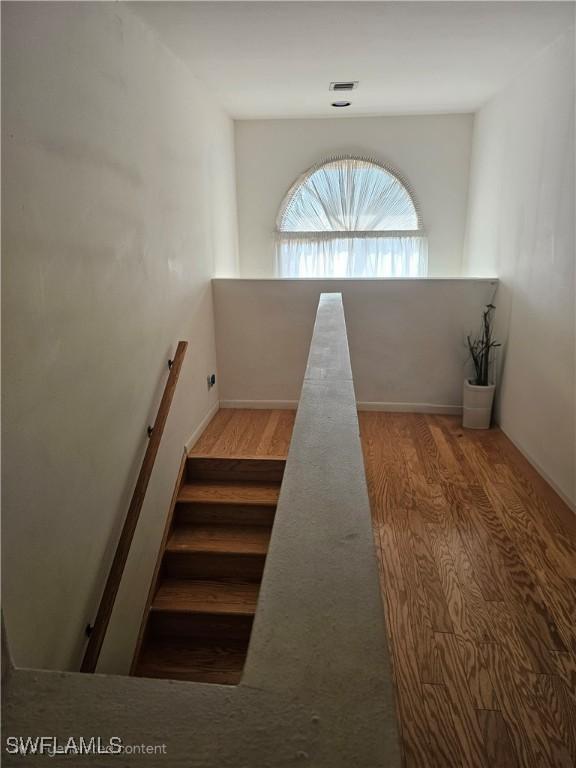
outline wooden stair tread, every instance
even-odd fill
[[[135,672],[136,676],[221,684],[234,685],[240,682],[247,651],[247,641],[231,641],[176,639],[155,639],[144,644]]]
[[[195,452],[193,448],[187,453],[187,458],[194,459],[199,459],[220,460],[225,461],[229,460],[240,461],[285,462],[287,461],[287,455],[275,455],[243,454],[232,453],[230,454],[216,454],[208,452]]]
[[[195,553],[242,554],[249,555],[266,555],[270,536],[270,530],[264,526],[223,525],[178,524],[173,530],[168,541],[166,552]]]
[[[278,500],[280,487],[280,483],[271,483],[236,481],[206,481],[183,484],[176,499],[180,502],[191,502],[266,505],[276,504]]]
[[[254,615],[256,607],[260,583],[250,582],[219,581],[188,579],[167,579],[161,583],[151,606],[151,611],[163,611],[181,613],[192,613]]]

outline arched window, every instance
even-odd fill
[[[369,159],[345,156],[332,158],[315,166],[302,175],[292,186],[281,207],[277,221],[277,269],[280,277],[417,277],[427,275],[427,242],[413,196],[398,175],[379,163]]]

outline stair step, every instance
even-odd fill
[[[181,579],[166,579],[160,585],[151,607],[151,611],[163,611],[181,613],[253,615],[255,613],[259,588],[260,584],[252,582],[241,582]]]
[[[255,582],[261,580],[271,532],[270,528],[259,526],[177,524],[174,528],[167,543],[163,560],[164,576],[173,579],[200,579]]]
[[[144,646],[135,670],[137,676],[229,685],[237,685],[240,681],[249,643],[241,641],[214,642],[183,640],[156,640]]]
[[[182,502],[224,503],[232,505],[237,504],[263,505],[268,506],[277,503],[280,489],[280,483],[266,483],[235,481],[226,482],[222,481],[204,481],[202,482],[186,483],[180,489],[177,501]]]
[[[167,552],[259,555],[265,556],[267,552],[270,538],[270,531],[264,527],[231,525],[176,524],[169,538],[166,549]]]
[[[222,458],[195,456],[190,456],[187,460],[186,472],[188,481],[203,480],[230,480],[264,482],[281,482],[283,476],[286,460],[279,458],[256,458],[230,457]]]
[[[175,517],[175,524],[197,524],[257,526],[272,527],[276,508],[275,504],[269,505],[262,505],[210,503],[197,502],[193,503],[180,502],[176,504]]]

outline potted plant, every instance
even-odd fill
[[[482,329],[480,335],[475,337],[467,336],[467,342],[475,373],[474,378],[465,379],[463,394],[463,427],[473,429],[488,429],[490,426],[495,387],[492,375],[493,363],[493,349],[501,345],[493,339],[493,322],[495,306],[491,303],[486,306],[482,316]]]

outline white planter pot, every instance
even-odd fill
[[[492,408],[495,390],[495,385],[480,386],[471,384],[469,380],[465,380],[463,391],[463,427],[473,429],[490,429]]]

